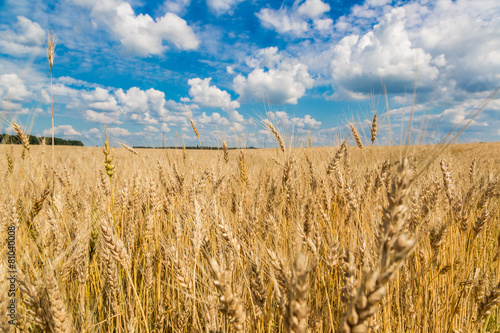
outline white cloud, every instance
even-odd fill
[[[500,85],[500,40],[497,35],[500,28],[500,7],[496,1],[475,1],[471,0],[453,1],[446,0],[434,1],[412,1],[396,8],[389,5],[390,1],[380,0],[372,0],[352,7],[349,15],[339,18],[335,24],[335,31],[345,36],[334,48],[333,52],[325,46],[322,50],[323,54],[333,54],[330,71],[335,91],[334,98],[338,99],[365,98],[380,86],[381,79],[383,79],[389,93],[395,94],[414,88],[415,73],[418,74],[417,88],[420,95],[431,92],[434,103],[445,107],[468,98],[479,97],[483,92],[492,91]],[[308,56],[314,61],[321,58]],[[320,73],[321,68],[312,67]]]
[[[494,89],[500,84],[500,40],[497,35],[500,30],[500,7],[496,1],[477,1],[465,0],[463,1],[439,1],[429,13],[413,23],[413,36],[418,44],[435,58],[442,55],[446,61],[440,61],[441,81],[448,85],[455,84],[457,95],[471,94]],[[410,15],[418,16],[424,6],[414,6],[408,9]]]
[[[309,115],[305,115],[304,118],[297,118],[295,117],[291,119],[292,123],[294,123],[295,127],[302,129],[317,129],[321,126],[321,122],[316,120]]]
[[[161,124],[161,131],[164,132],[168,132],[166,133],[170,132],[170,129],[166,123],[162,123],[164,124]]]
[[[322,33],[328,32],[332,29],[333,20],[324,16],[324,14],[330,11],[330,5],[319,0],[307,0],[298,6],[299,2],[295,2],[291,8],[282,6],[280,9],[276,10],[268,8],[263,8],[256,14],[263,26],[274,30],[281,34],[291,34],[300,37],[305,37],[308,32],[316,30]]]
[[[84,131],[83,134],[87,137],[96,138],[100,138],[101,136],[102,130],[101,130],[97,128],[93,128],[87,131]]]
[[[320,0],[307,0],[297,8],[297,13],[305,17],[313,19],[314,18],[320,17],[322,15],[326,12],[330,11],[330,6],[326,3],[325,3]]]
[[[207,116],[205,112],[203,112],[200,116],[196,118],[196,122],[197,124],[206,125],[218,125],[227,126],[231,124],[227,119],[223,117],[218,113],[215,112],[211,114],[213,115]]]
[[[100,110],[105,111],[117,111],[118,108],[116,99],[110,95],[107,89],[99,88],[101,87],[95,87],[94,91],[84,92],[82,94],[82,98],[90,103],[87,105],[91,108]]]
[[[432,56],[420,48],[413,47],[405,27],[405,10],[401,8],[395,8],[388,14],[369,32],[362,36],[352,35],[345,37],[335,46],[333,58],[330,65],[332,78],[335,86],[344,91],[353,95],[359,93],[367,95],[372,91],[374,87],[380,87],[381,79],[390,93],[404,92],[404,90],[413,87],[416,72],[418,69],[418,77],[417,86],[428,87],[435,81],[439,73],[438,69],[431,65]]]
[[[144,131],[149,132],[159,132],[159,129],[153,126],[146,126],[144,129]]]
[[[97,87],[97,85],[86,81],[75,79],[71,77],[65,76],[60,76],[62,77],[55,78],[54,81],[61,84],[69,86],[86,87]]]
[[[106,131],[110,134],[117,137],[124,136],[128,136],[133,135],[127,129],[118,127],[115,127],[111,128],[107,128]]]
[[[130,4],[122,0],[95,0],[87,1],[73,0],[76,4],[91,8],[91,16],[96,23],[107,28],[115,36],[119,39],[124,48],[130,52],[140,56],[159,55],[169,48],[163,44],[164,41],[171,43],[181,50],[192,50],[198,47],[199,41],[192,28],[187,25],[186,21],[173,13],[167,12],[164,16],[154,19],[149,14],[142,14],[136,15]]]
[[[238,100],[243,101],[249,101],[268,102],[272,104],[297,104],[298,99],[304,95],[306,90],[312,88],[314,81],[308,73],[308,67],[297,60],[292,58],[285,58],[280,55],[276,47],[272,47],[258,51],[254,59],[246,62],[251,66],[255,68],[246,78],[240,74],[234,78],[233,83],[234,90],[240,95]]]
[[[54,134],[57,135],[61,135],[65,137],[78,137],[82,135],[83,134],[77,131],[70,125],[60,125],[55,127],[54,128]],[[43,131],[43,135],[46,136],[50,136],[52,133],[52,129],[47,129]]]
[[[215,12],[218,16],[219,15],[226,13],[231,13],[231,12],[237,5],[238,4],[244,0],[207,0],[207,4],[211,10]]]
[[[266,113],[268,118],[267,121],[271,121],[271,123],[276,124],[281,127],[282,126],[288,129],[293,127],[297,129],[302,130],[318,129],[322,123],[313,118],[309,115],[305,115],[303,118],[295,117],[291,118],[285,111],[280,111],[272,112],[270,111]]]
[[[200,108],[199,107],[199,106],[195,104],[192,104],[188,105],[184,103],[179,103],[172,100],[168,100],[167,102],[166,100],[166,105],[169,109],[183,113],[190,114],[191,110]],[[188,97],[185,101],[189,102],[190,100]],[[181,98],[181,102],[183,99],[185,98]]]
[[[0,75],[0,99],[4,101],[8,100],[13,101],[21,101],[32,94],[27,89],[24,83],[23,79],[14,73],[10,74],[4,74]]]
[[[185,13],[187,7],[189,7],[191,0],[168,0],[164,2],[164,6],[167,12],[171,12],[180,15],[184,13]]]
[[[282,34],[289,33],[300,36],[309,30],[309,26],[307,22],[299,17],[294,15],[290,15],[286,8],[282,8],[275,10],[267,8],[262,8],[256,15],[260,20],[262,25],[265,27],[276,30],[277,32]]]
[[[365,0],[365,2],[361,4],[357,4],[352,6],[349,14],[341,17],[337,19],[334,25],[335,31],[345,34],[352,33],[359,34],[367,30],[371,30],[372,26],[379,20],[379,18],[390,12],[393,8],[389,4],[392,0]],[[416,2],[410,2],[411,4]]]
[[[459,104],[448,108],[439,114],[439,120],[441,124],[446,123],[454,125],[465,124],[463,123],[468,122],[472,115],[484,104],[485,100],[483,99],[468,99]],[[488,118],[485,111],[483,111],[471,122],[470,126],[486,127],[490,126],[489,122],[499,123],[498,115]],[[494,99],[485,106],[485,110],[491,111],[493,114],[497,114],[500,109],[500,99]]]
[[[137,87],[131,87],[126,93],[122,89],[118,89],[115,94],[120,104],[121,108],[131,121],[148,124],[156,124],[159,122],[154,118],[157,113],[162,116],[169,112],[163,107],[165,103],[164,97],[164,93],[151,88],[150,90],[144,91]]]
[[[37,22],[34,22],[23,16],[17,16],[17,22],[15,25],[15,30],[0,31],[0,52],[14,56],[18,56],[26,54],[41,54],[43,51],[43,45],[45,37],[45,32]]]
[[[221,90],[214,85],[210,85],[211,78],[200,79],[200,78],[188,79],[188,84],[190,85],[189,94],[194,102],[198,103],[203,106],[214,107],[219,107],[223,109],[232,109],[239,108],[240,104],[236,101],[231,101],[231,95],[226,91]]]
[[[147,90],[143,90],[137,87],[132,87],[125,91],[121,88],[110,92],[109,90],[97,87],[93,90],[88,91],[82,90],[80,103],[77,108],[86,107],[84,114],[87,120],[98,122],[122,124],[125,121],[130,121],[141,124],[156,125],[161,122],[168,126],[179,126],[186,125],[186,115],[191,113],[191,109],[196,109],[198,105],[184,105],[171,100],[166,101],[164,92],[151,88]]]
[[[123,122],[119,120],[119,116],[118,114],[114,114],[98,112],[91,110],[87,110],[84,112],[84,116],[87,120],[100,123],[107,124],[122,124]]]
[[[240,108],[240,103],[237,101],[232,101],[229,93],[220,89],[214,85],[210,85],[211,78],[200,79],[200,78],[188,79],[188,84],[190,85],[189,94],[191,97],[193,102],[200,104],[202,106],[220,108],[227,113],[228,113],[233,121],[241,122],[245,120],[235,109]]]
[[[10,112],[14,112],[17,114],[28,114],[30,111],[30,109],[22,105],[25,100],[33,95],[28,89],[25,84],[24,80],[16,74],[12,73],[10,74],[4,74],[0,75],[0,114],[2,117],[7,115]]]
[[[137,87],[132,87],[125,93],[121,88],[116,91],[115,94],[123,109],[126,113],[139,112],[146,112],[148,108],[148,96],[146,92]]]

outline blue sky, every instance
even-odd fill
[[[436,142],[468,119],[470,113],[484,102],[500,84],[500,3],[496,0],[391,1],[387,0],[343,1],[178,0],[156,1],[132,0],[5,0],[0,2],[0,118],[0,132],[11,132],[9,121],[18,120],[34,135],[50,135],[50,76],[45,47],[47,30],[53,31],[57,39],[54,67],[54,104],[56,136],[81,140],[87,145],[101,145],[104,125],[115,143],[124,142],[130,145],[161,146],[163,132],[167,145],[180,145],[182,137],[189,146],[197,143],[187,117],[195,119],[204,145],[219,145],[224,138],[232,146],[270,146],[276,144],[263,124],[270,120],[288,136],[312,138],[314,145],[328,145],[348,135],[348,123],[355,123],[368,145],[369,121],[376,112],[380,120],[379,143],[400,142],[401,133],[405,133],[413,109],[411,137],[417,142]],[[470,125],[459,139],[463,142],[500,141],[500,96],[496,96]],[[387,89],[388,114],[383,88]]]

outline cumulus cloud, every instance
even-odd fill
[[[148,108],[148,96],[146,92],[137,87],[131,87],[128,91],[124,92],[121,88],[116,91],[116,95],[123,109],[127,113],[139,113],[145,112]]]
[[[263,8],[256,14],[264,27],[274,30],[281,34],[289,34],[304,38],[309,31],[327,32],[332,29],[333,20],[329,18],[325,17],[325,13],[330,12],[330,5],[319,0],[307,0],[298,6],[299,2],[295,2],[291,8],[282,6],[280,9],[276,10],[269,8]]]
[[[28,54],[39,54],[43,52],[43,45],[45,37],[45,32],[37,22],[34,22],[23,16],[17,16],[17,21],[14,27],[14,30],[6,30],[0,32],[0,52],[14,56],[18,56]]]
[[[459,125],[464,124],[469,121],[479,108],[484,104],[484,100],[480,99],[469,99],[446,109],[437,116],[441,124],[446,123],[452,125]],[[475,127],[477,126],[482,127],[489,127],[490,125],[489,121],[497,123],[499,121],[498,117],[488,119],[483,110],[468,126]],[[494,113],[497,113],[500,109],[500,100],[496,99],[486,105],[485,109]]]
[[[4,101],[8,100],[13,101],[21,101],[32,94],[28,91],[24,83],[24,80],[15,73],[11,73],[9,74],[4,74],[0,75],[0,99]]]
[[[207,0],[207,4],[210,9],[218,15],[220,15],[226,13],[231,13],[231,12],[237,5],[238,4],[244,0]]]
[[[161,121],[166,126],[179,126],[186,125],[186,115],[190,113],[192,108],[197,108],[197,104],[188,106],[171,100],[166,101],[164,92],[151,88],[147,90],[143,90],[137,87],[132,87],[127,90],[119,89],[112,89],[110,90],[99,87],[97,87],[92,90],[79,90],[79,96],[75,98],[77,101],[74,106],[75,109],[85,108],[83,114],[86,119],[90,121],[102,123],[122,124],[126,121],[143,124],[154,125],[158,125]]]
[[[54,81],[61,84],[68,86],[81,87],[97,87],[97,85],[96,84],[81,80],[76,79],[68,76],[60,76],[62,77],[55,78]]]
[[[164,2],[164,6],[167,12],[171,12],[179,15],[183,14],[186,10],[187,7],[189,7],[191,1],[189,0],[168,0]]]
[[[335,86],[341,90],[336,94],[341,94],[343,90],[349,93],[354,93],[368,94],[383,81],[389,92],[394,93],[400,93],[413,86],[416,72],[418,69],[418,76],[417,87],[430,87],[439,74],[439,70],[431,64],[432,56],[420,48],[414,47],[405,28],[405,9],[400,7],[394,9],[389,13],[369,32],[362,36],[352,35],[343,38],[334,48],[333,59],[330,64],[332,78]]]
[[[110,128],[107,128],[106,131],[110,134],[117,137],[124,136],[128,136],[133,135],[127,129],[119,127],[114,127]]]
[[[272,104],[297,104],[298,99],[304,95],[306,90],[312,88],[314,81],[308,73],[308,67],[300,62],[296,59],[283,57],[275,46],[257,51],[254,58],[248,60],[247,64],[255,69],[246,77],[240,74],[233,79],[233,89],[240,95],[238,100],[243,101],[260,101],[268,102]]]
[[[203,106],[214,107],[219,107],[226,110],[231,109],[239,108],[240,104],[236,101],[231,101],[231,95],[226,91],[221,90],[214,85],[210,85],[211,78],[202,79],[198,78],[188,79],[188,84],[190,85],[189,94],[194,102],[198,103]]]
[[[330,11],[330,6],[326,3],[325,3],[320,0],[306,0],[305,2],[300,5],[297,9],[297,13],[304,17],[313,19],[321,16],[325,13],[329,11]]]
[[[54,128],[54,134],[57,135],[61,135],[65,137],[78,137],[82,135],[82,133],[77,131],[70,125],[60,125],[55,127]],[[43,135],[46,136],[50,136],[52,133],[52,129],[47,129],[43,131]]]
[[[88,102],[89,102],[88,106],[94,109],[105,111],[115,111],[118,109],[117,100],[112,96],[110,95],[109,90],[97,87],[92,91],[82,93],[82,98]]]
[[[498,18],[500,14],[500,7],[496,1],[467,1],[440,1],[426,15],[412,23],[413,36],[420,47],[436,58],[443,54],[442,68],[440,69],[442,82],[448,82],[448,86],[454,84],[458,94],[471,93],[494,90],[500,83],[500,40],[497,35],[500,30],[500,22]],[[407,8],[410,17],[418,16],[424,6],[416,4]]]
[[[233,121],[244,122],[244,118],[235,110],[240,107],[239,101],[232,101],[229,93],[220,89],[214,85],[210,85],[211,78],[199,79],[201,78],[195,78],[187,80],[190,86],[189,93],[193,102],[200,104],[202,106],[220,108],[227,113],[228,113]]]
[[[139,123],[156,124],[159,122],[154,118],[154,114],[162,116],[169,112],[164,107],[165,104],[164,93],[151,88],[145,91],[137,87],[132,87],[127,91],[125,93],[122,89],[118,89],[115,93],[122,109],[129,119]]]
[[[155,132],[155,133],[160,131],[159,129],[155,127],[150,125],[151,126],[146,126],[144,129],[144,131],[149,132]]]
[[[0,115],[4,116],[9,112],[14,112],[18,114],[28,114],[30,110],[29,108],[23,106],[23,102],[28,98],[32,96],[32,92],[27,88],[23,79],[16,74],[12,73],[10,74],[4,74],[0,75]]]
[[[166,133],[170,132],[170,129],[166,123],[162,123],[164,124],[161,124],[161,131],[164,132],[168,132]]]
[[[209,117],[204,111],[201,115],[196,118],[196,122],[199,124],[204,125],[219,125],[226,126],[230,125],[230,123],[227,118],[222,117],[219,113],[214,112]]]
[[[500,41],[497,37],[500,29],[500,6],[494,1],[475,1],[471,0],[455,1],[411,1],[394,8],[387,0],[371,0],[352,7],[349,15],[339,18],[335,24],[335,31],[345,36],[338,44],[332,43],[333,52],[326,47],[323,55],[334,54],[330,63],[330,72],[335,92],[332,98],[341,99],[366,98],[372,91],[380,88],[382,79],[388,92],[397,94],[414,87],[415,72],[418,74],[417,88],[420,96],[431,91],[434,104],[444,107],[475,97],[484,97],[481,93],[493,91],[500,83]]]
[[[96,122],[106,124],[120,124],[124,123],[119,119],[120,114],[113,114],[98,112],[91,110],[86,110],[84,113],[84,117],[88,120],[94,122]]]
[[[184,50],[192,50],[197,48],[199,44],[198,38],[191,27],[188,26],[187,22],[175,14],[170,12],[166,12],[164,16],[154,19],[149,14],[142,14],[136,15],[129,3],[123,0],[93,0],[89,1],[77,0],[72,0],[78,5],[90,7],[91,11],[90,15],[94,19],[96,23],[108,29],[112,34],[118,38],[125,49],[130,52],[140,56],[159,55],[169,48],[164,43],[164,41],[174,45],[179,49]]]
[[[280,126],[284,126],[286,128],[295,128],[301,130],[319,129],[321,122],[313,118],[309,115],[305,115],[303,118],[295,117],[291,118],[287,112],[283,111],[279,111],[273,112],[270,111],[266,113],[268,119],[267,120]]]

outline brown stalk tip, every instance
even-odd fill
[[[105,219],[101,219],[100,228],[101,226],[101,234],[103,238],[105,245],[114,259],[122,265],[125,269],[129,269],[131,266],[131,260],[129,255],[125,248],[123,243],[119,237],[116,234],[111,226],[107,222]]]
[[[351,131],[356,142],[359,148],[362,149],[363,147],[363,145],[360,137],[359,134],[353,124],[349,124]]]
[[[271,122],[267,121],[267,125],[271,132],[274,136],[275,137],[282,152],[285,153],[285,147],[284,142],[282,137],[277,130],[273,125]]]
[[[214,277],[214,284],[219,293],[219,300],[221,304],[220,311],[225,315],[226,315],[229,321],[237,332],[243,331],[246,315],[240,298],[232,292],[230,277],[230,272],[223,269],[214,258],[210,259],[210,263]]]
[[[309,308],[307,304],[307,298],[309,289],[307,280],[308,278],[307,259],[304,253],[299,253],[299,254],[294,263],[292,274],[292,276],[289,282],[289,302],[286,316],[288,328],[290,332],[299,333],[306,333],[308,330],[308,323],[307,319],[309,311]]]
[[[20,138],[23,145],[26,150],[30,150],[29,138],[30,137],[26,135],[21,128],[17,123],[13,122],[12,125],[13,128],[16,133]]]
[[[189,118],[190,122],[193,129],[198,139],[200,139],[198,130],[192,118],[190,116]]]
[[[106,172],[110,178],[113,176],[115,167],[112,163],[113,159],[109,145],[108,139],[106,137],[105,144],[105,148],[103,148],[103,152],[105,155],[105,159],[104,163]]]
[[[374,144],[376,137],[378,129],[377,116],[377,114],[375,114],[373,118],[371,130],[371,137],[372,145]]]
[[[136,150],[129,146],[123,143],[121,144],[123,148],[124,148],[135,155],[137,155],[138,157],[139,154]]]
[[[224,160],[226,164],[227,164],[229,160],[229,156],[227,143],[226,140],[223,140],[222,146],[223,144]]]
[[[246,184],[245,183],[247,182],[247,169],[246,158],[245,154],[243,150],[240,150],[239,156],[239,160],[240,176],[242,183]]]
[[[56,39],[54,34],[48,33],[47,34],[47,50],[49,65],[51,70],[52,70],[54,58],[56,43]]]
[[[500,282],[498,285],[493,288],[487,296],[483,299],[479,305],[478,310],[478,320],[482,320],[482,319],[490,314],[493,307],[497,306],[500,302]]]

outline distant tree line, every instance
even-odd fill
[[[0,134],[0,142],[10,144],[21,144],[21,140],[18,135]],[[55,137],[54,142],[55,145],[78,146],[85,146],[82,142],[78,140],[67,140]],[[52,137],[43,137],[29,136],[29,141],[30,145],[36,145],[41,144],[44,138],[47,145],[52,145]]]

